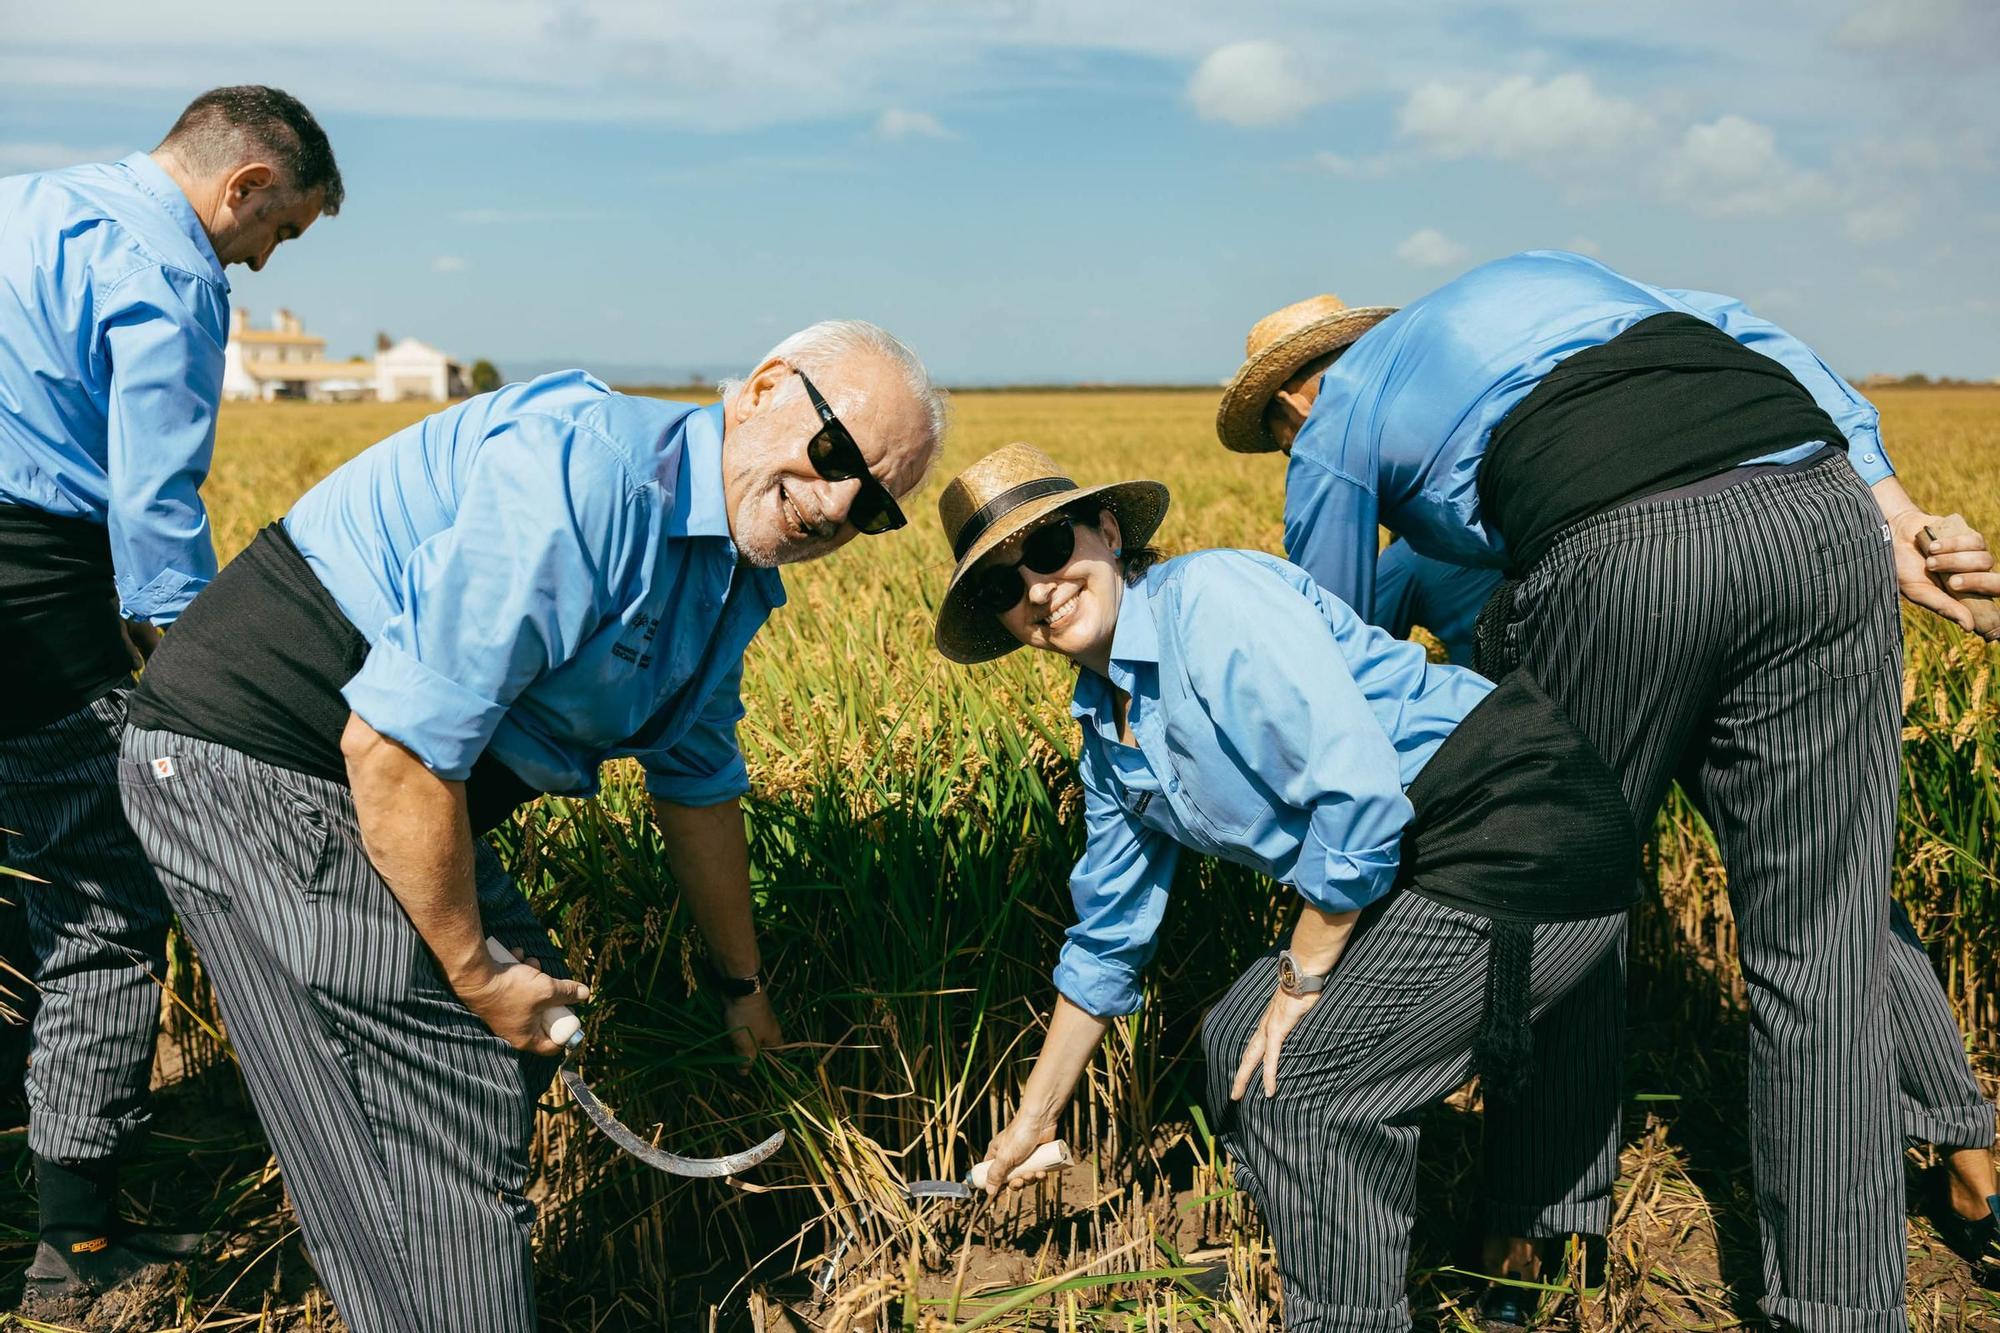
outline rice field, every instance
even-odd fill
[[[1225,454],[1212,439],[1213,392],[965,394],[940,474],[909,508],[911,527],[786,574],[792,598],[753,645],[745,673],[752,861],[766,963],[792,1046],[741,1070],[694,980],[697,950],[633,773],[610,769],[601,802],[543,800],[501,833],[502,851],[576,970],[594,988],[585,1071],[624,1118],[685,1152],[727,1151],[784,1126],[788,1149],[742,1180],[724,1183],[666,1179],[620,1157],[551,1092],[539,1121],[538,1250],[546,1328],[585,1330],[1277,1330],[1277,1284],[1260,1226],[1223,1165],[1199,1106],[1199,1014],[1288,922],[1288,892],[1234,866],[1184,865],[1141,1013],[1114,1029],[1065,1130],[1083,1159],[1056,1181],[993,1206],[903,1202],[902,1180],[963,1175],[1009,1111],[1054,995],[1048,975],[1069,910],[1065,876],[1080,846],[1066,664],[1027,652],[983,668],[953,667],[931,650],[928,627],[949,560],[933,511],[941,481],[989,448],[1020,438],[1046,448],[1085,483],[1153,475],[1175,491],[1162,546],[1280,546],[1281,464]],[[1711,839],[1678,800],[1665,813],[1648,866],[1657,883],[1635,934],[1624,1174],[1609,1251],[1542,1294],[1550,1328],[1728,1328],[1754,1319],[1759,1264],[1743,1122],[1744,1022],[1728,912]],[[1896,889],[1923,933],[1988,1075],[2000,1004],[2000,856],[2000,703],[1994,650],[1909,618],[1904,799]],[[339,1328],[312,1280],[190,959],[176,959],[158,1134],[131,1183],[134,1207],[225,1229],[230,1244],[148,1328]],[[225,555],[339,461],[422,413],[416,406],[228,405],[208,497]],[[2000,534],[2000,392],[1891,390],[1881,396],[1892,453],[1912,494]],[[1471,1207],[1480,1140],[1475,1088],[1427,1118],[1412,1293],[1419,1329],[1471,1329]],[[2000,1328],[2000,1305],[1913,1219],[1910,1319],[1922,1331]],[[7,1268],[31,1250],[25,1145],[17,1134],[0,1214]]]

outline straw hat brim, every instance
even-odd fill
[[[1023,503],[983,532],[954,567],[935,625],[934,640],[940,652],[952,661],[968,664],[994,660],[1023,645],[1001,624],[998,617],[972,606],[964,588],[964,577],[995,549],[1059,511],[1087,499],[1096,498],[1119,518],[1122,545],[1129,550],[1145,546],[1159,527],[1171,500],[1166,485],[1151,480],[1136,480],[1060,492]]]
[[[1274,395],[1301,367],[1322,356],[1348,346],[1396,311],[1396,306],[1355,307],[1294,330],[1246,360],[1225,389],[1217,414],[1217,433],[1222,443],[1232,451],[1250,453],[1274,451],[1279,447],[1264,426],[1263,416]]]

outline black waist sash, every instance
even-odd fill
[[[194,600],[152,656],[131,701],[128,718],[132,726],[203,738],[282,768],[346,784],[347,773],[339,742],[351,711],[339,692],[364,664],[370,647],[315,575],[281,523],[272,523]],[[473,831],[488,831],[536,792],[489,753],[477,761],[465,785]]]
[[[90,520],[53,515],[31,507],[0,504],[0,736],[15,736],[39,728],[89,704],[131,678],[133,663],[122,628],[107,528]]]
[[[1667,311],[1642,320],[1603,344],[1580,351],[1560,363],[1494,428],[1479,467],[1477,487],[1483,514],[1506,541],[1514,574],[1528,568],[1563,529],[1624,502],[1708,477],[1746,461],[1815,440],[1844,445],[1839,428],[1788,369],[1693,315]]]
[[[1490,1096],[1503,1100],[1517,1091],[1526,1073],[1534,923],[1577,920],[1624,912],[1640,894],[1640,843],[1621,785],[1606,763],[1528,675],[1514,671],[1465,717],[1407,790],[1416,812],[1403,840],[1399,885],[1410,892],[1492,920],[1485,1021],[1476,1045],[1476,1062]]]

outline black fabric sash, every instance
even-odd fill
[[[954,543],[954,560],[960,560],[979,538],[997,520],[1026,502],[1050,495],[1079,489],[1074,481],[1066,477],[1057,476],[1032,479],[1004,490],[981,506],[963,524]]]
[[[57,516],[26,506],[0,505],[0,736],[16,736],[39,728],[84,707],[130,679],[133,665],[121,623],[108,532],[104,526],[85,519]]]
[[[1404,836],[1399,883],[1407,891],[1491,920],[1485,1014],[1475,1045],[1475,1064],[1490,1099],[1503,1102],[1518,1094],[1526,1078],[1531,1040],[1529,1025],[1534,924],[1578,920],[1626,911],[1640,894],[1640,842],[1619,782],[1598,754],[1529,676],[1514,671],[1466,717],[1432,757],[1407,792],[1416,812]]]
[[[1845,445],[1838,427],[1788,369],[1693,315],[1669,311],[1644,319],[1603,344],[1576,353],[1559,364],[1494,428],[1480,464],[1477,485],[1482,512],[1508,543],[1511,572],[1518,578],[1565,528],[1620,504],[1713,475],[1752,459],[1815,440]]]
[[[224,745],[275,766],[345,784],[348,776],[339,741],[351,712],[339,691],[364,664],[370,647],[315,575],[281,523],[272,523],[196,598],[152,656],[131,701],[128,719],[133,726],[196,737]],[[467,807],[476,834],[494,827],[536,793],[490,754],[481,757],[466,782]]]

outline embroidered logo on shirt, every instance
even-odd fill
[[[162,756],[150,760],[151,767],[157,780],[172,779],[175,775],[175,767],[173,761],[170,757]]]
[[[1142,816],[1153,798],[1154,793],[1146,792],[1141,794],[1133,812],[1137,816]]]
[[[649,650],[660,623],[659,619],[641,611],[632,620],[632,628],[643,632],[640,645],[634,646],[623,643],[614,643],[611,650],[614,657],[642,668],[649,667],[654,657]]]

